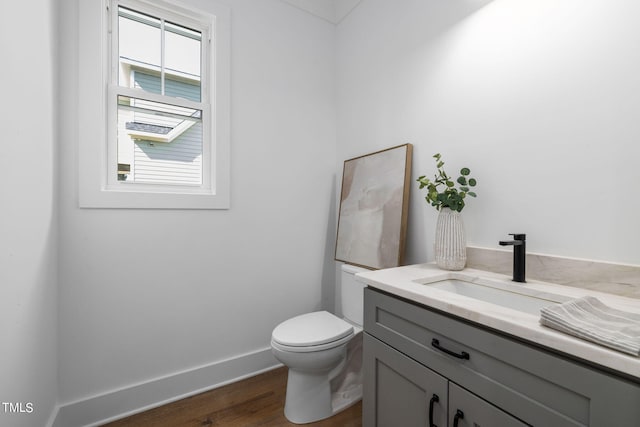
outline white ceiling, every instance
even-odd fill
[[[361,0],[281,0],[283,1],[335,24],[339,23],[349,12],[359,4]]]

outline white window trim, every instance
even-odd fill
[[[131,184],[121,185],[108,179],[108,171],[115,168],[115,160],[109,164],[108,138],[112,123],[107,106],[107,96],[111,96],[109,85],[110,78],[109,15],[110,0],[84,0],[79,2],[78,116],[79,204],[81,208],[201,209],[228,209],[230,204],[230,12],[228,6],[208,2],[209,13],[196,11],[177,2],[160,0],[135,0],[136,3],[162,7],[188,17],[196,15],[207,16],[211,30],[214,55],[207,62],[211,70],[209,115],[211,126],[208,138],[203,138],[203,168],[206,154],[212,161],[208,162],[212,182],[198,186],[176,186],[156,184]],[[151,94],[145,92],[142,97],[149,99]]]

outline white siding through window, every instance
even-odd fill
[[[165,183],[200,184],[202,180],[202,123],[197,123],[170,143],[143,141],[136,142],[134,149],[134,165],[132,173],[136,182]]]
[[[167,117],[150,113],[138,112],[129,112],[124,115],[126,119],[119,122],[122,138],[119,145],[128,146],[129,156],[123,155],[123,158],[132,158],[131,167],[131,174],[128,180],[139,183],[182,184],[189,184],[200,185],[202,181],[202,122],[197,122],[174,140],[170,142],[162,142],[139,139],[131,140],[125,128],[127,121],[175,128],[185,120],[175,117]],[[200,101],[200,86],[186,82],[170,79],[165,79],[166,95]],[[136,70],[134,74],[135,87],[141,88],[149,92],[160,93],[160,77]],[[158,111],[164,111],[189,116],[193,113],[193,110],[166,105],[159,108],[159,104],[142,100],[136,100],[132,103],[137,107]]]

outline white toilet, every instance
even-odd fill
[[[277,359],[289,368],[285,407],[285,416],[292,423],[301,424],[313,422],[330,417],[335,414],[358,402],[362,396],[362,334],[363,312],[363,290],[365,285],[355,279],[355,274],[368,270],[344,264],[342,268],[341,279],[341,298],[343,315],[342,319],[326,311],[320,311],[301,315],[282,322],[273,330],[271,344],[272,352]]]

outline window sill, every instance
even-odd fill
[[[209,192],[190,192],[173,192],[157,188],[155,191],[117,190],[102,189],[94,191],[86,190],[81,192],[80,203],[80,208],[101,208],[124,209],[230,209],[229,194],[216,194]]]

